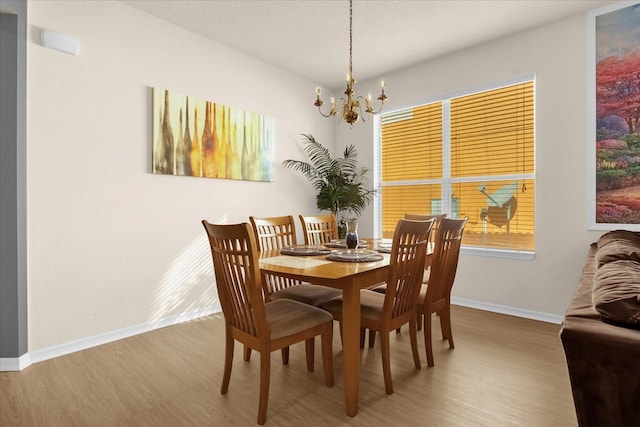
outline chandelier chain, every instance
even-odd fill
[[[351,77],[353,77],[352,66],[352,37],[353,39],[352,32],[353,34],[352,27],[352,0],[350,0],[349,9],[349,42],[350,46],[349,53],[349,72]]]

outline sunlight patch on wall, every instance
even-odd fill
[[[177,256],[160,279],[149,312],[149,321],[160,321],[168,317],[177,316],[175,324],[215,312],[220,312],[221,308],[214,277],[209,242],[203,229],[202,233],[191,241]],[[223,215],[213,222],[220,224],[227,222],[227,215]]]

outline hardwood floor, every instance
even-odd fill
[[[385,395],[379,341],[373,349],[364,348],[361,355],[360,410],[353,419],[345,414],[342,354],[337,324],[334,335],[335,387],[327,388],[324,383],[319,342],[316,346],[316,369],[312,374],[306,371],[304,343],[291,347],[290,366],[282,366],[279,353],[272,353],[270,397],[266,425],[271,426],[530,426],[577,426],[564,356],[558,334],[561,326],[461,307],[452,306],[452,316],[455,350],[449,350],[446,341],[441,341],[438,321],[434,319],[434,368],[426,368],[423,338],[419,334],[419,347],[423,366],[422,370],[414,370],[407,328],[400,334],[391,333],[391,358],[394,395]],[[35,364],[21,372],[0,372],[0,426],[256,426],[259,383],[259,355],[254,353],[251,362],[242,361],[242,346],[236,344],[229,394],[220,395],[224,350],[224,321],[218,314]]]

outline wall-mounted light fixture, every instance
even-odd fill
[[[70,54],[74,55],[78,55],[80,47],[78,39],[69,35],[45,29],[41,33],[41,42],[42,46]]]

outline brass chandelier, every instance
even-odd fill
[[[341,97],[339,101],[342,112],[338,119],[339,123],[342,119],[351,125],[360,119],[365,122],[374,114],[381,111],[383,104],[387,97],[384,90],[385,86],[384,80],[381,80],[381,93],[377,98],[380,102],[380,107],[376,110],[372,109],[370,93],[367,98],[355,95],[354,88],[356,81],[353,77],[352,66],[352,0],[350,0],[349,11],[349,72],[346,78],[346,89],[344,93],[347,99]],[[330,117],[338,115],[338,106],[334,97],[331,95],[331,109],[328,114],[324,113],[321,108],[324,103],[320,97],[321,93],[321,89],[318,85],[316,89],[316,99],[314,105],[318,107],[320,114],[325,117]],[[361,104],[364,101],[364,111]]]

